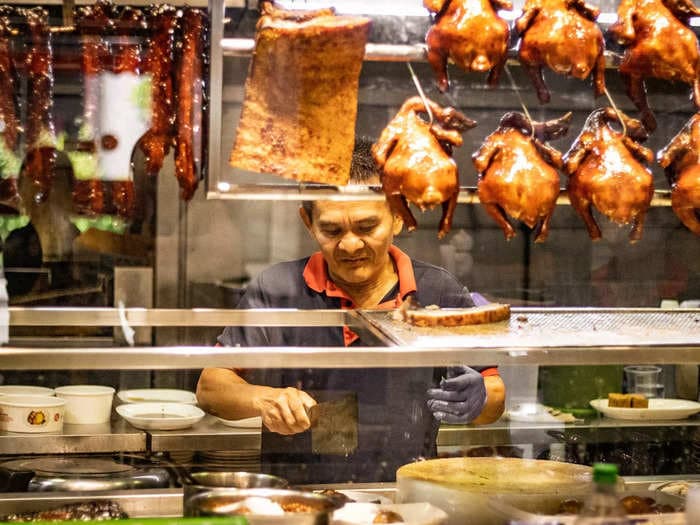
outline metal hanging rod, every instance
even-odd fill
[[[379,201],[385,198],[380,187],[354,185],[345,187],[341,186],[278,184],[232,184],[220,182],[216,189],[208,192],[207,197],[211,199],[238,200],[277,200],[294,201],[317,200],[346,201]],[[464,204],[475,204],[480,203],[477,187],[461,187],[457,203]],[[655,190],[651,203],[651,207],[669,207],[671,203],[670,190]],[[557,205],[570,205],[567,189],[561,189],[557,201]]]
[[[424,43],[410,44],[385,44],[367,43],[365,47],[365,61],[384,62],[427,62],[427,47]],[[220,45],[224,56],[231,57],[244,57],[252,55],[255,45],[254,38],[221,38]],[[606,67],[616,67],[621,59],[618,54],[605,50]],[[516,50],[509,50],[509,63],[519,64]]]

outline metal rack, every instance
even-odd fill
[[[273,183],[237,184],[216,179],[207,188],[207,199],[238,200],[282,200],[289,201],[312,200],[352,201],[363,200],[384,200],[384,195],[376,187],[358,186],[352,188],[300,183]],[[248,57],[253,54],[255,42],[252,38],[224,38],[225,12],[223,0],[210,0],[211,28],[210,93],[211,108],[221,108],[223,100],[223,85],[213,79],[223,79],[223,57]],[[367,43],[365,47],[365,62],[427,62],[427,47],[424,43],[406,44]],[[221,154],[221,111],[210,111],[209,130],[209,173],[219,173]],[[477,204],[480,202],[476,187],[461,186],[458,198],[458,204]],[[671,207],[670,190],[655,190],[650,207]],[[619,64],[621,55],[609,50],[605,50],[606,68],[616,68]],[[598,20],[600,24],[608,26],[616,20],[616,13],[602,13]],[[570,205],[567,191],[562,187],[556,205]],[[508,65],[519,65],[516,49],[510,49]],[[516,19],[519,12],[508,12],[508,19]],[[700,26],[700,19],[692,19],[691,25]]]

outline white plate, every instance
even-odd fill
[[[696,413],[700,412],[700,403],[688,400],[678,399],[654,398],[649,399],[649,408],[634,408],[608,407],[608,399],[597,399],[590,401],[591,406],[608,417],[616,419],[635,420],[667,420],[684,419]]]
[[[228,420],[217,417],[217,419],[223,424],[230,427],[241,428],[261,428],[262,424],[262,418],[258,416],[254,417],[236,420]]]
[[[122,390],[117,393],[117,397],[124,403],[156,402],[169,403],[181,403],[195,405],[197,402],[196,395],[192,392],[184,390],[172,389],[133,389],[129,390]]]
[[[205,414],[201,409],[193,405],[178,403],[134,403],[119,405],[116,409],[117,413],[125,419],[133,426],[140,429],[151,430],[173,430],[186,428],[192,426],[203,418]]]
[[[428,503],[382,504],[383,505],[368,503],[347,503],[341,508],[334,512],[331,521],[332,525],[371,525],[375,516],[379,510],[389,510],[397,513],[405,520],[401,523],[408,525],[443,525],[447,520],[448,516],[443,510]]]

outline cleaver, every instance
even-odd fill
[[[355,452],[358,447],[358,409],[357,394],[349,393],[335,400],[323,401],[309,408],[308,413],[311,424],[311,445],[313,454],[339,455],[346,456]]]

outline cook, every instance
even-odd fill
[[[440,422],[484,424],[498,420],[504,409],[505,387],[495,367],[477,368],[462,365],[448,368],[292,369],[249,370],[213,368],[203,369],[196,389],[200,407],[219,417],[231,420],[259,416],[263,417],[262,468],[295,484],[394,481],[397,467],[421,457],[436,456],[436,436]],[[396,308],[410,295],[423,305],[435,304],[444,307],[468,307],[474,304],[468,290],[444,269],[412,259],[391,243],[403,226],[385,201],[337,202],[303,202],[299,215],[320,250],[302,259],[277,264],[260,273],[248,286],[238,308],[290,308],[305,309]],[[296,328],[290,327],[227,327],[217,340],[225,346],[350,346],[360,344],[359,337],[347,327]],[[309,409],[319,402],[349,393],[357,399],[357,447],[344,453],[324,454],[313,450]],[[351,168],[351,184],[379,185],[378,171],[369,151],[371,143],[358,140]]]

